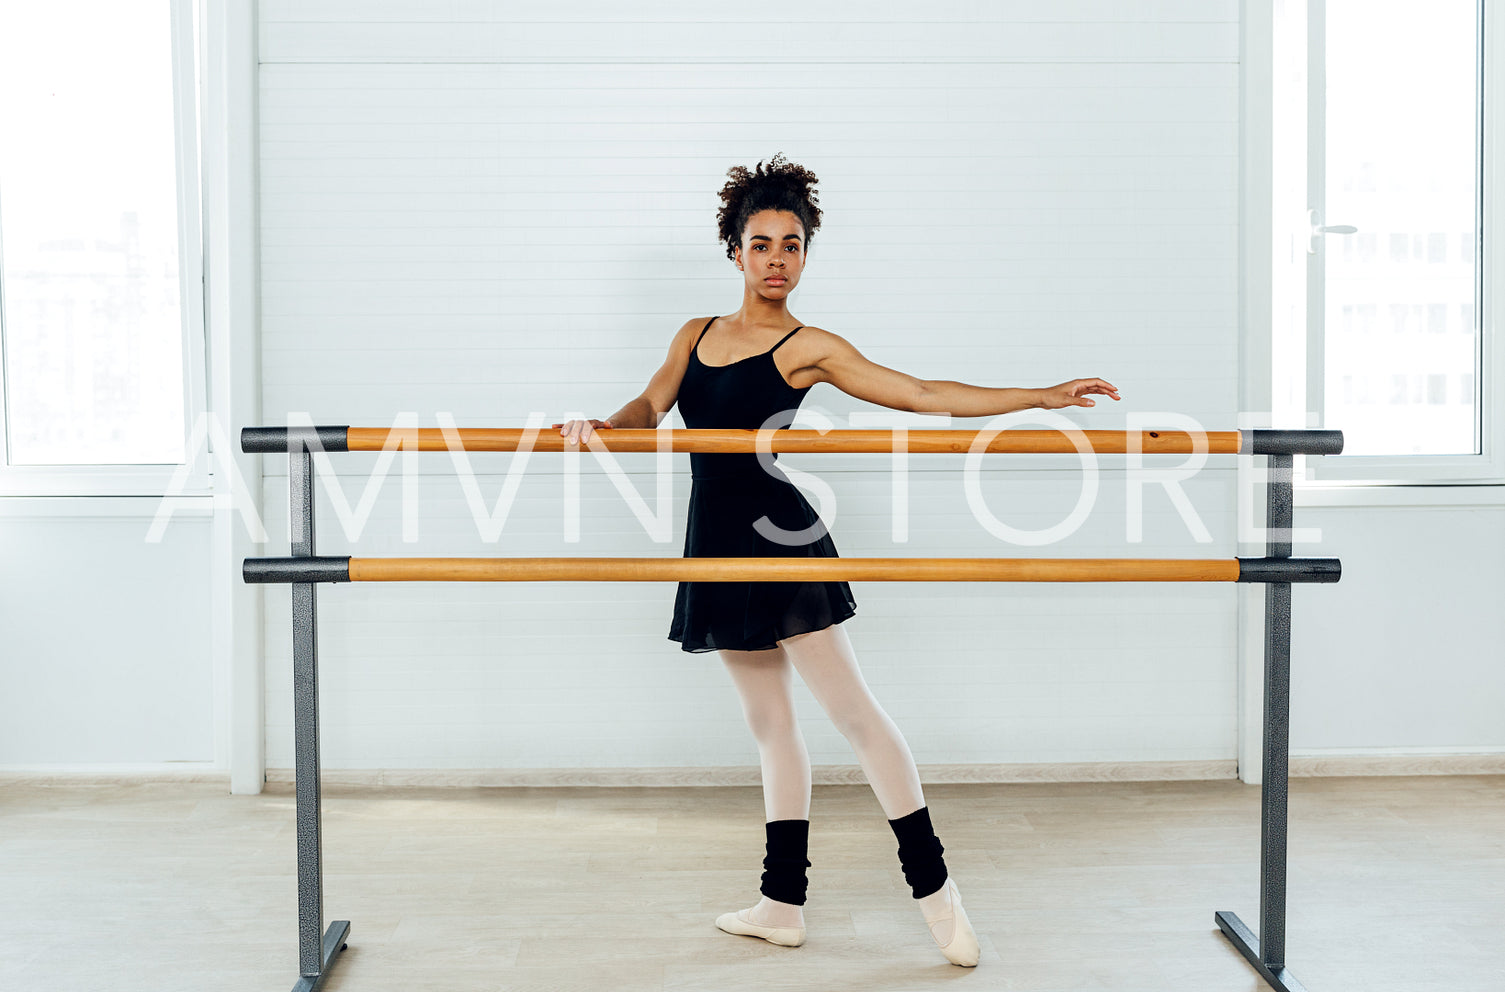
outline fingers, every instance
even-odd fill
[[[1117,388],[1110,383],[1099,378],[1074,380],[1068,390],[1068,394],[1072,399],[1073,405],[1091,407],[1096,405],[1094,400],[1086,398],[1089,394],[1096,394],[1107,395],[1116,400],[1122,400]]]
[[[1059,406],[1045,406],[1046,410],[1068,406],[1093,407],[1097,404],[1087,396],[1091,394],[1107,395],[1116,400],[1121,400],[1116,386],[1099,378],[1072,380],[1050,390],[1060,397]]]
[[[588,445],[594,429],[613,429],[610,420],[594,420],[574,419],[562,424],[552,424],[552,428],[558,428],[567,445],[575,445],[583,443]]]

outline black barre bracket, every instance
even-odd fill
[[[243,563],[243,580],[247,583],[285,583],[350,582],[349,557],[320,556],[316,557],[246,558]]]
[[[1262,558],[1238,558],[1239,568],[1238,582],[1253,583],[1334,583],[1341,579],[1341,560],[1336,558],[1295,558],[1266,557]]]
[[[1240,453],[1256,455],[1291,455],[1295,454],[1332,455],[1341,454],[1344,445],[1343,432],[1338,430],[1310,430],[1255,429],[1241,431]]]
[[[281,427],[245,427],[241,433],[241,445],[244,453],[295,454],[303,450],[322,450],[328,452],[348,452],[348,426]]]

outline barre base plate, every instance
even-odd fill
[[[338,952],[345,949],[350,929],[350,921],[332,921],[323,936],[321,965],[319,974],[301,976],[291,992],[315,992],[323,987],[325,981],[329,975],[331,966]]]
[[[1215,921],[1224,934],[1276,992],[1306,992],[1305,988],[1282,964],[1272,967],[1261,959],[1259,938],[1233,913],[1225,911],[1216,911]]]

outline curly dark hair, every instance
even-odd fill
[[[722,206],[718,212],[719,240],[725,242],[727,258],[733,259],[749,219],[757,212],[768,209],[793,212],[799,217],[804,228],[804,244],[807,251],[820,222],[821,211],[817,204],[818,194],[814,187],[818,181],[814,173],[799,165],[787,162],[780,151],[768,161],[766,168],[761,161],[754,172],[743,166],[734,166],[726,172],[730,178],[720,191]]]

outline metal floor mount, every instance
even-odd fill
[[[322,952],[318,974],[302,975],[291,992],[315,992],[323,987],[334,957],[338,952],[346,949],[350,925],[349,921],[332,921],[322,939]]]

